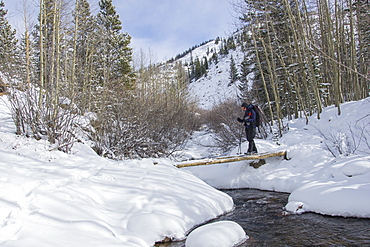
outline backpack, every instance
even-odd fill
[[[251,108],[255,111],[256,115],[256,121],[255,126],[258,127],[262,124],[262,121],[261,112],[258,106],[257,105],[253,105],[253,108]]]

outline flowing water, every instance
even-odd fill
[[[235,210],[215,220],[229,220],[234,221],[242,226],[249,238],[242,246],[345,246],[370,246],[370,219],[350,218],[328,216],[312,213],[306,213],[299,215],[290,215],[285,213],[283,209],[287,202],[289,194],[285,193],[274,192],[249,189],[239,189],[235,190],[222,190],[233,198],[235,205]],[[155,245],[159,247],[181,247],[185,246],[185,241],[173,243]]]

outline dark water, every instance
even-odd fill
[[[289,194],[274,192],[249,189],[240,189],[236,190],[222,190],[233,198],[236,207],[234,211],[227,214],[215,220],[229,220],[234,221],[242,226],[249,238],[242,246],[344,246],[370,246],[370,219],[348,218],[340,217],[324,216],[319,214],[309,213],[298,215],[288,215],[283,211],[283,207],[287,204]],[[159,247],[181,247],[185,246],[185,241],[175,243],[155,245]]]

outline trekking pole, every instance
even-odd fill
[[[241,149],[242,137],[243,128],[240,128],[239,133],[239,144],[238,153],[236,154],[240,155],[242,153]],[[241,126],[242,127],[243,127],[242,123]]]

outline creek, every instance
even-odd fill
[[[248,246],[370,246],[370,219],[337,217],[328,216],[312,213],[306,213],[298,215],[292,214],[287,214],[283,209],[288,200],[289,194],[285,193],[266,191],[251,189],[238,189],[234,190],[222,190],[233,198],[235,205],[235,210],[216,219],[215,221],[226,220],[234,221],[242,226],[249,238],[241,247]],[[185,241],[163,244],[157,244],[156,247],[185,247]]]

